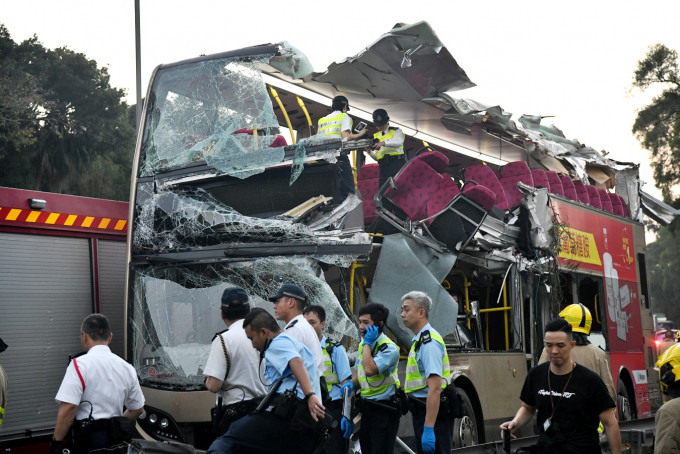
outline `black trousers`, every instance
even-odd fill
[[[360,441],[362,454],[393,454],[399,426],[400,413],[396,409],[392,410],[384,407],[373,404],[367,399],[362,399],[361,410],[361,422],[359,438]]]
[[[435,453],[440,454],[450,454],[452,449],[452,443],[454,419],[441,419],[437,418],[434,426],[435,440]],[[417,405],[411,407],[412,418],[415,435],[417,450],[418,454],[423,454],[421,442],[425,420],[426,410],[425,406]]]
[[[74,448],[72,452],[75,454],[88,454],[93,451],[109,448],[115,444],[116,440],[111,440],[109,420],[99,420],[89,423],[85,428],[80,421],[74,421],[73,430],[74,428]],[[105,451],[108,453],[116,453],[127,452],[127,448],[122,448],[118,450]]]
[[[342,400],[337,400],[325,405],[326,409],[338,423],[336,428],[330,433],[330,437],[326,442],[324,450],[326,454],[347,454],[349,449],[349,439],[343,438],[343,432],[341,428],[342,412]]]
[[[378,161],[379,167],[379,188],[381,188],[387,181],[390,177],[394,177],[401,169],[406,162],[403,155],[393,156],[387,155]],[[406,219],[406,214],[399,208],[384,197],[382,201],[384,208],[392,212],[401,219]],[[378,230],[386,235],[396,233],[398,230],[386,221],[382,220]]]
[[[341,174],[341,197],[343,201],[350,193],[353,194],[355,193],[354,177],[349,157],[349,155],[340,155],[337,159],[338,165],[340,166]]]

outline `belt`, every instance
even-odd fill
[[[383,158],[378,159],[378,162],[396,159],[403,160],[404,160],[404,153],[400,153],[398,154],[393,154],[395,155],[389,154],[387,154],[382,157]]]

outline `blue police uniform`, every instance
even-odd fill
[[[412,338],[412,345],[418,345],[417,349],[413,348],[418,369],[418,375],[426,379],[431,375],[436,375],[445,379],[450,376],[449,370],[444,370],[444,363],[448,367],[448,360],[444,346],[434,338],[442,339],[438,332],[428,323]],[[424,428],[426,412],[425,400],[427,396],[428,386],[414,391],[409,390],[409,381],[407,377],[406,390],[410,398],[417,398],[421,403],[414,403],[410,405],[418,454],[423,453],[420,443]],[[436,443],[435,453],[450,453],[452,448],[453,428],[454,421],[450,418],[437,418],[434,427]]]
[[[312,383],[315,395],[320,399],[319,372],[312,353],[299,341],[283,333],[272,339],[264,354],[266,362],[265,371],[265,381],[270,391],[279,378],[284,377],[277,391],[278,396],[273,406],[261,413],[252,413],[233,423],[225,434],[215,440],[208,450],[207,454],[218,453],[254,452],[301,453],[312,452],[318,440],[314,439],[305,432],[301,433],[292,427],[296,420],[290,413],[283,415],[277,412],[278,404],[284,400],[282,394],[291,389],[297,397],[297,407],[296,416],[308,410],[304,395],[288,364],[293,358],[301,358]]]
[[[399,359],[399,348],[388,337],[381,333],[376,340],[375,345],[372,351],[372,356],[378,370],[378,375],[369,377],[365,375],[362,360],[363,343],[360,349],[357,361],[357,367],[358,377],[361,389],[361,411],[362,415],[360,433],[360,442],[363,452],[370,454],[390,454],[394,453],[394,447],[399,426],[400,413],[392,399],[396,392],[396,388],[400,385],[397,375],[397,367]]]
[[[346,351],[343,346],[338,343],[328,340],[324,335],[320,341],[321,348],[325,352],[324,357],[329,354],[331,366],[330,371],[324,371],[329,390],[330,402],[323,402],[326,409],[338,423],[337,427],[331,432],[330,437],[324,448],[325,454],[347,454],[349,447],[349,439],[344,438],[340,422],[342,418],[343,403],[341,391],[341,383],[348,379],[351,379],[352,375]],[[334,378],[329,380],[329,376]]]

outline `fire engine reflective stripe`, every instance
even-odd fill
[[[60,215],[59,213],[50,213],[45,223],[50,224],[55,224]]]
[[[107,228],[108,225],[111,220],[112,219],[107,218],[103,218],[100,222],[98,226],[99,229],[103,229]]]
[[[88,216],[87,215],[81,224],[81,227],[90,227],[93,221],[94,221],[94,217]]]
[[[17,219],[19,215],[20,213],[21,215],[22,210],[18,209],[11,209],[7,216],[6,215],[6,220],[10,220],[13,221]]]
[[[383,146],[377,153],[377,160],[381,159],[387,155],[391,156],[395,156],[404,154],[403,143],[397,148],[393,147],[389,147]],[[394,137],[395,133],[395,129],[390,128],[384,132],[379,131],[375,133],[373,137],[380,142],[388,140]]]
[[[405,381],[404,389],[406,393],[411,393],[427,386],[427,377],[421,376],[416,359],[416,349],[415,347],[418,341],[414,341],[412,345],[407,361]],[[431,331],[430,332],[431,339],[437,342],[442,346],[444,353],[442,361],[442,388],[446,387],[450,380],[450,370],[448,354],[446,352],[446,347],[442,338],[438,333]]]
[[[77,216],[75,215],[69,215],[64,224],[65,225],[69,226],[73,225],[77,218]]]
[[[343,120],[346,113],[341,113],[332,117],[328,116],[326,117],[322,117],[318,122],[318,133],[327,135],[332,136],[337,136],[341,137],[342,133],[341,129]]]
[[[114,228],[116,230],[121,230],[125,228],[127,221],[123,220],[118,220]]]
[[[378,374],[373,376],[367,377],[361,359],[361,351],[359,352],[357,363],[357,376],[360,386],[362,396],[368,397],[381,394],[387,390],[388,386],[396,385],[399,388],[400,384],[397,373],[398,369],[398,364],[388,376],[382,374]],[[388,337],[382,337],[377,343],[373,350],[374,355],[380,346],[387,343],[395,344]],[[360,345],[360,350],[363,348]]]
[[[40,211],[31,211],[26,220],[26,222],[32,222],[30,223],[36,222],[41,213]]]
[[[127,226],[127,220],[104,217],[69,214],[54,212],[31,210],[25,210],[14,208],[8,208],[0,207],[0,222],[8,222],[25,223],[35,225],[47,225],[57,227],[62,226],[93,229],[100,231],[116,231],[121,232],[125,230]]]
[[[328,391],[330,392],[332,388],[332,385],[339,383],[339,379],[337,373],[333,371],[333,366],[331,358],[326,348],[322,348],[323,360],[323,365],[322,374],[325,379]]]

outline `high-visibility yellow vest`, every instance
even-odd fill
[[[388,376],[379,373],[376,375],[367,377],[363,365],[362,360],[363,344],[357,360],[357,374],[362,396],[367,397],[373,396],[381,394],[387,390],[389,386],[394,386],[399,387],[400,383],[397,372],[398,368],[398,363]],[[396,346],[390,339],[383,335],[377,342],[373,352],[373,356],[382,344],[392,344]]]
[[[326,116],[319,119],[318,124],[317,132],[320,134],[324,134],[330,136],[336,136],[340,137],[343,135],[341,130],[344,117],[348,114],[344,113],[341,113],[334,116]],[[350,117],[350,129],[353,122]]]
[[[421,346],[424,332],[418,341],[414,341],[410,350],[406,367],[406,377],[404,389],[406,393],[411,393],[424,388],[427,386],[427,377],[421,376],[416,359],[416,345]],[[441,336],[437,332],[429,331],[432,340],[438,342],[442,347],[444,352],[442,362],[442,389],[450,382],[450,369],[448,356],[444,342]]]
[[[377,159],[378,161],[387,155],[392,156],[403,155],[404,153],[403,143],[398,147],[389,147],[385,146],[378,150],[377,155]],[[394,137],[396,129],[394,128],[389,128],[385,131],[379,131],[375,133],[373,137],[380,142],[388,140]]]
[[[339,378],[337,372],[333,372],[333,365],[332,360],[330,354],[327,350],[330,341],[327,340],[326,347],[322,348],[323,360],[322,376],[324,376],[327,387],[328,392],[330,392],[333,385],[339,383]]]

